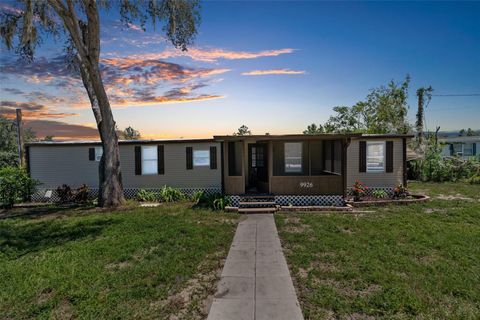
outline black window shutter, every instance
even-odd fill
[[[157,148],[157,161],[158,173],[159,175],[163,175],[165,173],[165,169],[164,152],[164,145],[158,145]]]
[[[89,161],[95,161],[95,148],[89,148]]]
[[[473,146],[472,154],[473,156],[477,155],[476,150],[476,145],[477,145],[474,141]]]
[[[366,141],[359,141],[359,172],[366,172],[366,160],[367,154],[366,145]]]
[[[139,146],[135,146],[134,151],[135,149],[135,175],[141,175],[142,173],[142,166],[141,161],[142,163],[141,154],[141,147]]]
[[[217,147],[215,146],[211,146],[210,149],[210,169],[217,169]]]
[[[386,172],[389,173],[393,172],[393,141],[386,141]]]
[[[193,148],[191,147],[186,147],[186,169],[189,170],[193,169]]]

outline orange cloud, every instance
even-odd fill
[[[250,76],[269,75],[298,75],[305,74],[306,72],[302,70],[279,69],[272,69],[270,70],[256,70],[242,73],[242,75]]]
[[[127,99],[117,99],[112,102],[112,107],[123,107],[144,106],[148,106],[162,104],[170,104],[191,102],[200,101],[205,101],[226,98],[222,95],[214,95],[202,94],[197,96],[191,97],[175,97],[161,96],[153,97],[148,100],[136,100],[138,101]]]
[[[191,48],[187,51],[183,51],[175,49],[168,49],[160,53],[144,54],[131,56],[140,59],[166,59],[168,58],[185,56],[197,61],[210,62],[214,62],[220,59],[234,60],[241,59],[252,59],[264,57],[269,57],[280,56],[278,55],[293,53],[295,49],[290,48],[271,50],[266,50],[257,52],[235,51],[220,49],[211,49]]]

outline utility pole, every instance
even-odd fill
[[[16,109],[16,117],[17,135],[18,153],[19,161],[19,165],[22,166],[24,165],[24,151],[23,142],[22,113],[21,109]]]

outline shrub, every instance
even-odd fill
[[[185,196],[180,189],[166,186],[165,186],[161,189],[160,194],[160,199],[165,202],[175,202],[181,200],[185,198]]]
[[[157,201],[157,196],[154,192],[146,190],[147,189],[140,189],[137,193],[137,195],[136,196],[138,201],[147,202],[152,202]]]
[[[10,166],[0,169],[0,204],[2,207],[11,208],[16,203],[20,201],[28,201],[35,190],[39,183],[38,181],[30,177],[24,168]]]
[[[229,201],[223,194],[220,193],[216,193],[210,194],[203,193],[197,204],[197,205],[215,210],[222,210],[231,203]]]
[[[352,188],[352,192],[354,199],[354,201],[360,201],[366,194],[366,190],[369,188],[365,186],[362,183],[357,180],[353,186]]]
[[[67,203],[72,201],[73,197],[73,192],[70,186],[64,184],[61,186],[57,187],[56,192],[60,203]]]
[[[73,196],[74,196],[74,202],[77,203],[84,203],[88,202],[89,198],[90,191],[89,187],[85,184],[83,184],[78,188],[76,189]]]
[[[480,184],[480,175],[475,175],[477,176],[474,176],[468,179],[467,181],[472,184]]]
[[[380,199],[384,199],[388,198],[388,195],[386,191],[381,189],[377,189],[372,191],[372,196],[375,198]]]
[[[190,198],[194,203],[198,204],[204,195],[204,192],[202,191],[196,191],[191,194]]]
[[[393,196],[396,199],[404,199],[408,197],[409,195],[409,193],[407,189],[401,184],[397,186],[396,186],[393,191],[394,191]]]

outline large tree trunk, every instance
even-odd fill
[[[123,191],[118,140],[115,123],[107,95],[102,80],[99,67],[100,45],[100,18],[95,0],[85,0],[81,3],[88,22],[81,21],[77,16],[75,10],[75,2],[71,0],[66,0],[66,6],[61,1],[50,0],[49,2],[63,21],[66,28],[77,51],[77,58],[82,80],[90,100],[103,146],[103,154],[99,166],[99,205],[103,207],[113,207],[121,205],[125,202]]]
[[[81,68],[82,80],[87,91],[96,120],[103,147],[103,154],[99,166],[99,205],[102,207],[115,207],[121,205],[125,202],[120,164],[120,157],[118,143],[118,137],[116,131],[116,126],[107,95],[105,91],[98,66],[98,63],[87,63]]]

